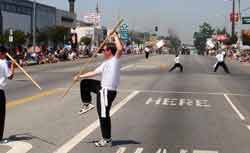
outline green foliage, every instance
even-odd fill
[[[24,44],[26,40],[26,36],[24,32],[17,30],[18,31],[14,31],[13,34],[14,40],[14,44],[15,46],[22,45]]]
[[[210,24],[209,24],[205,22],[204,24],[203,22],[203,24],[199,26],[199,31],[194,33],[193,37],[194,41],[194,46],[198,49],[200,54],[203,54],[205,50],[206,46],[206,40],[209,38],[211,38],[215,31]]]
[[[82,43],[88,46],[89,45],[91,44],[92,39],[88,37],[83,37],[80,39],[80,43]]]
[[[54,44],[56,46],[61,43],[62,45],[64,42],[64,38],[65,36],[69,36],[70,31],[68,30],[70,29],[60,26],[55,26],[57,27],[52,27],[48,28],[48,36],[49,38]]]

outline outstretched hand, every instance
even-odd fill
[[[75,81],[79,81],[80,79],[80,75],[75,75],[77,76],[74,76],[73,80]]]

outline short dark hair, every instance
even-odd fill
[[[109,43],[111,42],[105,44],[107,50],[111,50],[112,55],[114,56],[116,53],[117,49],[115,44],[113,43]]]
[[[7,53],[7,49],[2,45],[0,47],[0,52],[3,53]]]

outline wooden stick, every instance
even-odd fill
[[[122,19],[121,19],[112,30],[110,33],[101,44],[97,50],[96,50],[92,56],[85,64],[87,64],[91,63],[97,53],[104,47],[105,43],[108,39],[110,36],[114,34],[115,31],[116,33],[117,28],[119,28],[121,24],[122,24],[124,20]],[[66,89],[62,97],[63,98],[65,97],[75,84],[77,81],[73,80],[69,87]],[[80,76],[83,72],[84,68],[83,68],[79,71],[78,76]]]
[[[39,85],[26,71],[18,64],[14,58],[12,58],[12,56],[7,53],[6,52],[7,57],[11,59],[12,63],[13,61],[14,63],[27,77],[31,80],[33,84],[41,90],[43,89],[39,86]]]

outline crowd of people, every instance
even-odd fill
[[[21,66],[26,66],[30,65],[41,64],[56,63],[61,61],[65,61],[74,60],[78,59],[82,57],[91,56],[91,52],[89,48],[87,47],[83,48],[85,49],[78,48],[80,49],[71,49],[71,47],[70,47],[50,48],[46,46],[36,46],[35,48],[31,46],[29,46],[26,48],[19,46],[11,49],[7,49],[10,51],[8,51],[17,61]]]
[[[246,63],[250,64],[250,50],[241,50],[243,51],[235,50],[230,50],[228,53],[228,57],[229,57],[234,60],[244,63]]]

